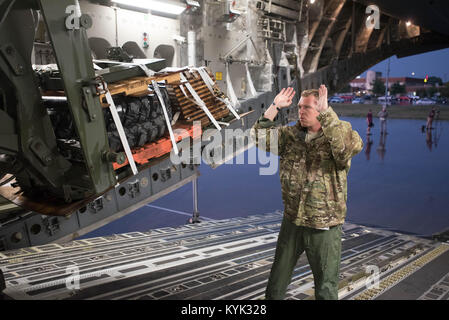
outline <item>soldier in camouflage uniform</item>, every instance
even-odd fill
[[[327,89],[323,84],[319,90],[307,90],[302,93],[299,103],[299,120],[296,125],[276,128],[273,121],[280,109],[290,106],[295,93],[292,88],[283,89],[261,118],[255,124],[251,133],[252,138],[258,147],[280,155],[280,176],[284,209],[284,215],[278,239],[275,256],[266,292],[266,299],[283,299],[291,279],[293,270],[301,254],[305,251],[314,277],[316,299],[338,299],[338,279],[341,255],[341,243],[342,227],[346,214],[347,190],[347,177],[351,164],[351,158],[363,150],[363,143],[358,133],[352,129],[350,123],[340,120],[332,108],[327,105]],[[276,136],[278,145],[269,146]]]

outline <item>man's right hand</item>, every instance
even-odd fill
[[[273,104],[265,111],[264,116],[266,118],[270,120],[272,122],[278,113],[278,110],[275,108],[285,108],[289,107],[292,103],[292,100],[295,94],[295,91],[291,88],[284,89],[280,90],[282,91],[275,97]]]
[[[276,96],[274,100],[274,105],[275,103],[276,107],[283,108],[289,107],[292,103],[292,100],[295,95],[295,92],[293,88],[290,87],[286,89],[284,88],[283,88],[280,93]]]

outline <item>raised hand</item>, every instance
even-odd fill
[[[295,92],[293,88],[290,87],[286,89],[284,87],[279,94],[275,97],[274,102],[276,106],[280,108],[284,108],[288,107],[292,104],[292,100],[295,95]]]
[[[317,111],[321,113],[322,112],[326,111],[328,108],[328,91],[326,86],[325,85],[321,85],[319,89],[319,96],[318,100]]]

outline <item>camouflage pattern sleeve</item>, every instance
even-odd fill
[[[363,142],[358,133],[354,130],[349,122],[341,121],[330,106],[327,111],[320,114],[317,118],[321,124],[323,132],[330,144],[333,156],[335,160],[340,167],[349,167],[351,158],[360,152],[363,148]]]
[[[285,148],[285,141],[286,137],[285,133],[288,127],[276,127],[276,123],[266,118],[262,115],[256,122],[251,129],[250,135],[252,140],[256,147],[265,151],[278,155],[282,154]],[[271,143],[277,139],[277,146],[275,145],[271,146]]]

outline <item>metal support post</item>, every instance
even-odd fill
[[[197,182],[198,184],[198,178],[196,177],[193,181],[192,179],[193,198],[193,212],[192,219],[191,217],[188,221],[188,223],[192,224],[201,222],[199,219],[198,201],[198,187]]]

